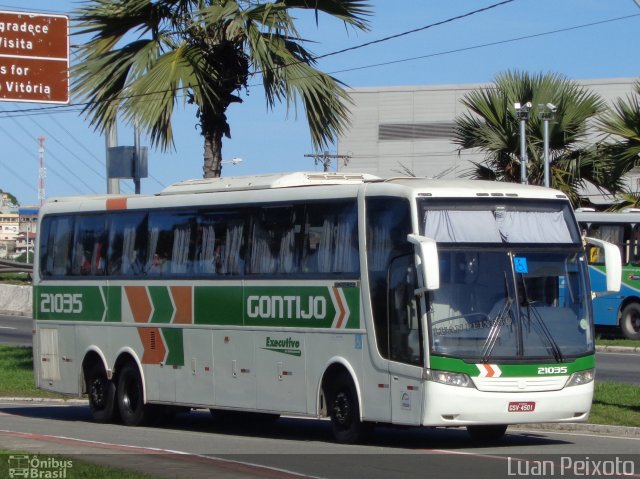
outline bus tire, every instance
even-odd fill
[[[350,376],[344,373],[337,376],[331,388],[330,400],[328,404],[328,410],[331,421],[333,435],[337,442],[346,444],[350,444],[362,441],[372,430],[372,423],[365,423],[360,420],[360,415],[357,392]]]
[[[627,339],[632,339],[636,340],[640,339],[640,305],[637,303],[629,303],[623,310],[621,316],[620,325],[622,332]]]
[[[108,379],[103,366],[97,362],[89,366],[85,375],[85,379],[90,408],[94,421],[101,423],[107,423],[114,422],[117,416],[116,401],[116,387],[112,380]]]
[[[116,393],[118,408],[123,424],[130,426],[136,426],[144,424],[149,420],[150,412],[150,408],[144,404],[143,387],[139,370],[135,364],[128,362],[122,368],[118,375],[118,384]]]
[[[471,436],[472,440],[483,443],[490,442],[495,442],[502,439],[507,429],[508,425],[471,425],[467,427],[468,434]]]

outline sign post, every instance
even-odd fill
[[[18,12],[0,11],[0,101],[13,101],[68,104],[69,100],[69,20],[67,16]]]

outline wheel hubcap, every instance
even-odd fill
[[[348,399],[344,393],[339,393],[336,397],[334,403],[334,417],[337,423],[342,426],[346,426],[349,424],[351,417],[351,408],[350,403]]]
[[[99,378],[95,378],[91,385],[90,392],[90,396],[93,404],[98,408],[103,408],[105,400],[104,391],[104,382]]]

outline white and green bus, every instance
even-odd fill
[[[375,424],[464,427],[476,438],[499,438],[511,423],[586,421],[592,404],[594,370],[594,343],[590,285],[584,246],[570,203],[561,192],[544,188],[492,182],[427,180],[418,178],[380,179],[368,175],[295,173],[280,175],[194,180],[172,185],[157,195],[65,198],[49,200],[41,209],[34,279],[34,360],[37,386],[47,390],[76,395],[87,394],[94,420],[139,425],[169,407],[210,409],[214,414],[236,412],[330,418],[337,441],[355,442]],[[620,279],[618,249],[594,239],[607,256],[610,291]]]

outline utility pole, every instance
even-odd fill
[[[38,137],[39,147],[38,151],[39,153],[39,174],[38,197],[39,205],[42,206],[45,201],[45,179],[46,171],[45,173],[44,154],[44,143],[46,138],[43,136]],[[28,250],[28,238],[27,240],[27,252]]]
[[[117,125],[115,122],[112,126],[107,129],[105,140],[105,144],[106,148],[105,153],[105,158],[108,158],[105,162],[106,167],[107,189],[107,194],[120,194],[120,182],[119,178],[109,178],[109,167],[108,162],[109,148],[116,147],[118,142],[117,137]]]
[[[543,130],[544,162],[544,187],[550,187],[550,169],[549,146],[549,122],[554,120],[557,108],[554,104],[550,103],[538,105],[539,111],[538,116],[543,122],[544,129]]]
[[[528,102],[522,106],[520,103],[515,103],[514,107],[516,111],[516,116],[520,125],[520,142],[521,164],[521,184],[528,184],[527,169],[527,161],[528,163],[527,153],[526,124],[530,116],[530,111],[532,106],[531,102]]]
[[[329,154],[328,150],[322,153],[310,154],[305,154],[304,157],[314,158],[314,161],[316,165],[320,163],[323,165],[323,171],[327,173],[330,169],[332,160],[336,158],[336,173],[339,169],[339,161],[340,159],[344,160],[343,166],[347,165],[350,159],[350,155],[345,155]]]

